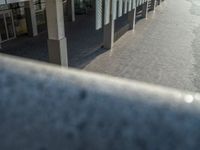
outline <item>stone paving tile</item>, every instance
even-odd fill
[[[195,60],[195,56],[200,54],[200,51],[196,51],[194,56],[194,48],[192,47],[192,43],[195,39],[196,35],[193,31],[200,25],[200,16],[191,13],[192,7],[194,7],[189,1],[183,0],[166,0],[161,6],[157,7],[155,13],[151,12],[149,15],[147,20],[141,20],[137,23],[135,32],[130,31],[117,41],[112,49],[99,56],[84,68],[85,70],[95,72],[136,80],[177,88],[185,90],[200,91],[200,82],[196,83],[196,77],[200,72],[193,65],[200,66],[200,61]],[[200,46],[200,41],[196,45]],[[200,6],[198,8],[200,12]]]

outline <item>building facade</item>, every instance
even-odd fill
[[[149,8],[149,3],[152,9],[154,9],[156,2],[159,4],[161,0],[55,0],[1,0],[0,5],[0,44],[13,39],[17,38],[21,36],[36,36],[42,32],[48,30],[48,39],[49,61],[56,64],[67,65],[67,41],[65,33],[64,19],[67,15],[68,20],[72,21],[76,21],[76,15],[91,13],[95,14],[95,30],[103,30],[103,44],[104,48],[109,49],[111,48],[115,40],[121,35],[121,31],[115,29],[119,26],[116,25],[118,20],[124,16],[127,23],[125,27],[128,30],[134,30],[135,25],[136,17],[139,12],[142,17],[146,18]]]
[[[28,32],[31,32],[34,36],[38,34],[38,30],[40,31],[41,26],[44,26],[45,22],[45,14],[44,12],[45,8],[45,4],[44,0],[35,0],[33,4],[29,1],[18,0],[14,1],[9,1],[4,4],[0,4],[0,25],[1,43],[12,39],[25,34],[28,34]],[[35,26],[37,27],[31,26],[29,25],[30,21],[33,21],[33,17],[35,17]],[[36,28],[34,29],[29,29],[31,28]],[[30,31],[33,30],[34,32]],[[32,16],[32,20],[31,19]]]
[[[47,29],[46,24],[46,16],[45,12],[46,8],[46,0],[7,0],[3,1],[1,0],[0,7],[0,29],[1,43],[11,40],[18,37],[22,35],[26,35],[27,34],[31,36],[35,36],[39,33],[42,32]],[[92,0],[76,0],[74,4],[74,6],[76,13],[84,13],[87,11],[87,7],[91,7]],[[67,1],[63,0],[63,5],[67,7]],[[66,7],[64,7],[64,11],[66,12]],[[33,26],[35,25],[36,27]]]

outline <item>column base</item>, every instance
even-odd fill
[[[68,60],[67,47],[67,42],[66,38],[64,38],[60,40],[55,40],[49,39],[48,41],[48,45],[49,61],[50,63],[59,64],[57,65],[66,66],[67,68],[68,64]]]
[[[151,5],[150,10],[154,11],[156,6],[156,0],[151,0]]]
[[[103,30],[104,34],[103,32],[104,35],[103,40],[103,47],[107,49],[111,49],[113,47],[114,39],[114,21],[111,21],[109,24],[105,25],[104,25]]]
[[[135,9],[129,12],[128,15],[129,31],[130,30],[135,30],[136,14],[136,7]]]
[[[144,3],[142,7],[142,16],[143,18],[147,18],[148,10],[148,1]]]

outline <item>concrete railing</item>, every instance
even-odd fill
[[[138,82],[98,75],[90,73],[41,64],[34,62],[19,60],[5,56],[0,56],[0,149],[3,150],[134,150],[197,150],[200,146],[200,94],[183,92]]]

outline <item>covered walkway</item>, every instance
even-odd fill
[[[134,28],[135,17],[132,13],[132,6],[134,12],[136,5],[133,3],[132,5],[127,3],[127,0],[123,7],[128,9],[120,9],[124,11],[121,15],[109,18],[103,18],[103,13],[100,7],[100,12],[102,16],[98,16],[95,21],[95,13],[94,11],[85,15],[77,15],[75,22],[68,21],[67,15],[65,15],[65,25],[64,30],[67,37],[67,50],[62,50],[67,51],[67,55],[60,55],[64,58],[68,55],[68,65],[71,67],[82,68],[88,64],[92,60],[99,55],[103,53],[112,47],[114,41],[118,40],[127,30]],[[30,37],[24,36],[8,42],[4,43],[0,52],[4,53],[38,60],[55,63],[51,58],[49,58],[47,41],[48,37],[47,32],[45,32],[35,37]],[[59,52],[60,47],[53,47],[63,40],[57,37],[56,36],[56,32],[52,30],[51,36],[53,35],[52,39],[49,43],[49,47],[51,52],[53,52],[52,56]],[[147,2],[142,2],[144,3],[138,4],[142,9],[142,17],[146,17],[146,7],[143,8]],[[51,16],[49,24],[49,25],[56,24],[60,27],[59,23],[51,22]],[[53,27],[49,27],[49,29],[55,29],[58,27],[54,26]],[[95,30],[95,25],[98,26],[98,30]],[[100,20],[104,20],[106,22],[97,22]],[[64,36],[60,33],[59,33],[61,37]],[[113,28],[111,24],[115,24]],[[51,43],[55,43],[52,46]],[[116,7],[117,5],[112,4]],[[53,14],[46,15],[50,16]],[[105,12],[107,12],[105,7]],[[115,10],[116,14],[118,12]],[[106,48],[101,48],[104,46]],[[110,12],[109,8],[107,8]],[[104,24],[102,27],[102,23]],[[109,14],[106,15],[109,16]]]
[[[85,68],[85,70],[127,78],[171,87],[194,91],[200,91],[200,53],[200,44],[199,40],[200,30],[200,4],[198,0],[193,0],[192,2],[185,0],[168,0],[163,2],[161,6],[156,8],[156,13],[150,13],[147,20],[140,20],[136,26],[135,32],[129,32],[116,42],[112,50],[105,53],[99,56],[88,65]]]
[[[95,23],[94,16],[90,15],[77,15],[76,17],[76,21],[74,22],[68,22],[66,17],[65,20],[65,26],[68,43],[67,42],[68,50],[69,66],[72,67],[81,68],[87,64],[92,58],[100,53],[104,53],[104,50],[99,51],[99,47],[100,49],[102,45],[102,30],[95,30]],[[7,42],[2,45],[2,49],[0,49],[0,52],[17,56],[34,59],[37,60],[48,62],[48,58],[47,37],[47,32],[45,32],[33,37],[26,37],[28,36],[20,37],[18,38]]]

